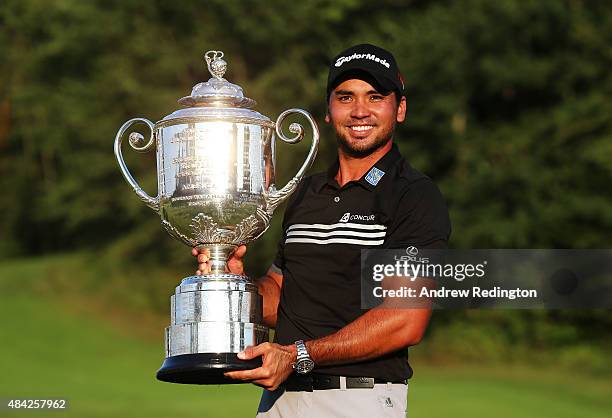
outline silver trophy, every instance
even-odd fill
[[[115,138],[114,150],[121,172],[138,197],[161,216],[161,223],[170,235],[189,246],[210,249],[211,274],[184,278],[171,297],[171,324],[165,331],[166,358],[157,374],[157,379],[168,382],[204,384],[232,382],[222,376],[224,371],[256,368],[262,360],[242,361],[236,355],[246,347],[268,341],[268,328],[262,324],[262,299],[255,284],[246,276],[226,273],[226,262],[236,248],[260,237],[268,227],[275,208],[293,192],[314,160],[317,152],[319,133],[316,123],[308,112],[298,109],[285,110],[275,122],[252,109],[257,102],[244,96],[242,88],[223,79],[227,66],[221,51],[209,51],[204,55],[212,78],[194,86],[190,95],[177,101],[186,107],[172,113],[155,124],[145,118],[133,118],[122,125]],[[298,123],[291,123],[288,130],[295,136],[287,138],[282,131],[283,122],[291,114],[302,114],[310,123],[313,133],[312,143],[307,158],[295,176],[279,191],[275,186],[275,133],[282,141],[293,144],[303,140],[304,128]],[[151,132],[147,141],[138,131],[129,134],[129,144],[135,151],[144,152],[155,146],[157,153],[158,195],[151,198],[135,181],[123,160],[121,146],[124,135],[134,124],[146,124]]]

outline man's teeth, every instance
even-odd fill
[[[364,131],[372,129],[372,126],[370,125],[362,125],[358,126],[351,126],[351,129],[358,131]]]

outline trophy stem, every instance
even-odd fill
[[[233,252],[237,249],[237,245],[227,244],[213,244],[209,246],[200,245],[199,248],[205,248],[209,250],[210,256],[211,274],[222,274],[226,273],[226,267],[228,259],[230,258]]]

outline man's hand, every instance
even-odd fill
[[[227,263],[227,271],[234,274],[245,275],[244,271],[244,267],[242,259],[245,254],[247,249],[245,245],[241,245],[232,254]],[[197,257],[198,265],[198,270],[194,273],[197,275],[208,274],[212,270],[209,262],[210,256],[209,250],[205,249],[199,250],[194,247],[192,250],[192,255]]]
[[[275,390],[290,376],[293,371],[293,365],[297,359],[297,355],[295,345],[289,345],[285,346],[274,343],[266,342],[253,347],[248,347],[242,352],[238,354],[239,359],[248,360],[262,356],[262,366],[256,369],[230,372],[225,373],[225,376],[234,379],[248,381],[271,391]]]

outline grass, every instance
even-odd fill
[[[63,268],[67,271],[78,266],[78,262],[69,258],[30,260],[0,264],[0,316],[2,323],[0,330],[0,398],[66,398],[70,408],[51,416],[96,417],[227,417],[254,416],[261,389],[250,385],[216,386],[175,385],[156,381],[154,375],[162,360],[162,329],[153,321],[142,322],[120,307],[91,303],[95,308],[86,310],[88,295],[77,301],[77,293],[64,297],[47,289],[41,282],[47,279],[47,272]],[[552,417],[608,417],[612,408],[612,383],[606,380],[568,374],[561,370],[542,370],[529,368],[453,367],[437,367],[433,364],[420,364],[417,358],[412,360],[416,371],[409,388],[409,416],[426,418],[447,417]],[[24,411],[10,412],[0,411],[1,416],[23,416]],[[49,416],[49,411],[30,411],[27,416]],[[147,337],[157,331],[159,338]]]
[[[554,417],[558,418],[571,417],[608,417],[612,408],[612,401],[609,396],[612,391],[612,384],[608,381],[565,374],[561,371],[537,370],[522,368],[506,369],[493,369],[483,366],[467,368],[436,369],[431,366],[426,366],[418,369],[410,384],[409,393],[409,416],[422,417],[491,417],[504,418],[527,417],[539,418]]]
[[[161,341],[157,344],[142,341],[114,330],[100,321],[66,314],[61,308],[47,301],[24,294],[1,299],[0,314],[4,320],[0,337],[2,344],[2,378],[0,382],[0,397],[5,398],[65,398],[70,404],[66,416],[83,417],[159,417],[165,416],[203,417],[236,417],[250,414],[255,409],[259,390],[247,385],[224,387],[205,387],[174,385],[156,381],[154,375],[163,358]]]

